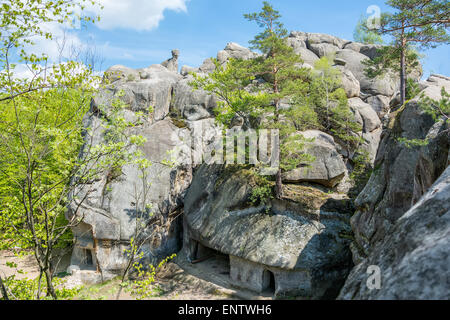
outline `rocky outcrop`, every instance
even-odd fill
[[[147,141],[139,150],[153,164],[144,174],[138,165],[130,164],[111,170],[98,180],[77,190],[77,197],[87,199],[80,206],[79,212],[85,220],[73,230],[76,241],[70,271],[80,269],[95,272],[86,278],[107,280],[123,271],[126,260],[124,253],[136,231],[138,220],[137,200],[145,193],[145,200],[152,213],[144,216],[146,242],[143,248],[144,263],[156,263],[162,258],[183,249],[184,256],[192,260],[199,259],[202,251],[215,250],[229,256],[230,278],[234,284],[257,291],[263,291],[274,278],[276,296],[298,296],[315,299],[336,298],[352,266],[352,258],[356,265],[341,293],[341,299],[414,297],[415,288],[423,286],[417,297],[445,297],[441,288],[433,295],[424,282],[426,277],[409,282],[415,272],[429,272],[434,275],[445,268],[444,248],[448,245],[448,205],[448,172],[427,192],[449,164],[449,146],[448,123],[436,122],[419,107],[419,99],[414,99],[402,108],[395,110],[399,82],[395,74],[387,73],[383,78],[369,79],[364,72],[364,61],[376,57],[378,46],[355,43],[332,36],[314,33],[292,32],[286,41],[305,60],[303,67],[313,68],[316,61],[323,56],[333,57],[334,67],[341,71],[343,88],[349,99],[349,106],[362,129],[357,135],[363,138],[362,147],[367,151],[374,166],[374,173],[354,204],[345,194],[351,187],[349,179],[356,150],[346,150],[338,139],[318,130],[299,132],[309,140],[304,150],[316,158],[309,166],[282,173],[285,186],[283,198],[256,205],[250,198],[257,185],[252,175],[242,168],[204,163],[203,157],[221,131],[213,116],[218,100],[206,92],[191,89],[192,72],[204,75],[215,70],[216,64],[209,58],[198,68],[183,66],[178,74],[178,52],[162,64],[136,70],[121,66],[113,66],[104,73],[104,87],[92,100],[91,109],[84,120],[86,142],[101,143],[105,138],[104,125],[109,119],[114,98],[120,100],[127,106],[122,110],[125,121],[138,124],[127,129],[126,136],[141,135]],[[232,58],[247,59],[258,56],[254,52],[235,43],[230,43],[216,55],[218,63],[223,66]],[[439,99],[441,85],[450,89],[450,78],[433,74],[428,81],[418,83],[422,91],[429,98]],[[368,290],[362,285],[367,267],[373,264],[380,266],[386,286],[377,292]],[[430,140],[427,145],[419,148],[409,148],[399,142],[399,138]],[[245,120],[237,117],[233,122],[238,128],[243,126]],[[69,215],[77,209],[69,207]],[[437,247],[430,247],[435,238]],[[287,101],[282,107],[291,107]]]
[[[450,257],[448,253],[450,246],[450,166],[421,199],[397,221],[382,241],[373,248],[369,257],[353,269],[346,282],[340,294],[339,299],[377,299],[386,300],[435,299],[446,300],[450,299],[450,288],[448,267],[450,263]],[[380,272],[380,286],[376,289],[370,285],[370,281],[367,271],[370,266],[376,266]]]
[[[439,176],[447,166],[447,157],[449,150],[449,134],[440,134],[448,129],[448,124],[441,122],[436,123],[419,105],[419,96],[409,102],[405,107],[391,114],[389,126],[384,133],[375,164],[375,170],[365,188],[355,201],[358,210],[352,218],[352,225],[355,235],[355,242],[353,247],[356,264],[369,255],[374,245],[384,239],[393,225],[424,193]],[[436,82],[450,90],[450,81],[436,80],[436,76],[432,76],[425,86],[422,93],[426,96],[435,100],[439,100],[441,87]],[[409,147],[399,142],[399,138],[414,139],[429,139],[429,144],[420,148]]]
[[[126,136],[141,135],[147,142],[140,148],[143,155],[153,164],[148,168],[143,169],[137,164],[128,164],[119,169],[113,168],[92,185],[84,185],[73,193],[80,199],[87,199],[78,207],[77,201],[69,210],[69,214],[76,211],[83,219],[83,223],[73,229],[76,243],[72,257],[72,265],[84,269],[96,271],[101,275],[101,280],[107,280],[117,275],[124,270],[127,261],[123,251],[129,247],[130,239],[136,237],[137,224],[144,224],[148,240],[144,247],[144,260],[148,263],[156,263],[162,258],[179,250],[182,227],[180,216],[182,212],[184,195],[192,180],[192,153],[190,140],[191,132],[186,125],[181,126],[168,116],[173,102],[172,96],[175,86],[183,77],[160,65],[154,65],[147,68],[132,72],[120,66],[110,68],[105,74],[105,79],[113,83],[106,86],[93,98],[90,111],[84,119],[86,145],[97,145],[106,139],[104,125],[110,118],[115,99],[121,100],[126,106],[121,112],[127,122],[134,123],[140,119],[138,125],[130,126],[126,131]],[[151,209],[151,213],[141,215],[142,208],[137,208],[143,203]],[[130,74],[140,78],[130,78]],[[175,158],[175,165],[170,164]]]
[[[286,186],[286,199],[271,202],[270,206],[255,206],[250,204],[249,197],[252,189],[251,174],[247,174],[245,170],[228,173],[223,167],[202,165],[197,172],[185,200],[184,249],[189,259],[194,260],[202,258],[198,253],[198,246],[213,249],[230,256],[232,281],[235,285],[261,291],[264,270],[272,272],[275,278],[275,294],[279,296],[288,295],[301,296],[315,299],[327,297],[332,299],[350,268],[350,252],[348,248],[348,240],[345,236],[348,232],[348,219],[352,208],[348,206],[349,200],[337,195],[338,199],[312,188],[303,188],[296,186]]]
[[[345,176],[347,169],[342,157],[336,149],[336,144],[333,137],[320,131],[314,130],[299,133],[305,138],[314,140],[311,142],[307,142],[305,148],[304,152],[311,155],[315,158],[314,162],[305,167],[301,167],[285,173],[282,179],[286,182],[296,183],[303,182],[314,182],[332,188],[339,184]]]
[[[179,50],[175,49],[176,50],[172,50],[172,58],[169,59],[161,63],[162,66],[167,68],[170,71],[174,72],[178,72],[178,62],[179,54],[180,54]]]

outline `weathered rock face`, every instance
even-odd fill
[[[140,119],[142,124],[128,129],[127,135],[142,135],[147,141],[140,151],[153,163],[144,176],[137,165],[125,165],[119,172],[112,170],[92,185],[85,185],[77,191],[79,199],[86,197],[79,210],[85,220],[73,230],[76,240],[71,270],[81,269],[97,271],[91,279],[107,280],[123,271],[127,260],[123,250],[128,248],[138,223],[136,201],[144,192],[153,214],[145,217],[147,243],[143,246],[144,263],[155,263],[164,257],[180,250],[190,259],[197,259],[200,251],[210,248],[230,256],[230,279],[237,285],[257,291],[263,291],[274,277],[276,295],[292,295],[315,299],[336,297],[352,266],[351,259],[359,265],[354,269],[341,293],[341,298],[389,298],[404,297],[445,298],[443,280],[434,294],[431,289],[435,282],[425,283],[426,276],[410,281],[416,275],[425,272],[447,274],[448,254],[448,170],[427,195],[423,196],[449,164],[449,146],[448,123],[436,123],[419,108],[417,99],[412,100],[403,108],[391,114],[391,107],[395,107],[399,81],[395,75],[387,74],[384,78],[370,79],[365,76],[363,61],[375,58],[377,46],[360,44],[321,34],[292,32],[287,41],[305,61],[304,67],[312,68],[320,56],[334,56],[334,67],[342,72],[342,85],[349,99],[349,105],[363,130],[357,134],[365,140],[361,147],[367,150],[375,168],[370,180],[355,202],[356,209],[346,195],[334,192],[348,192],[354,150],[347,150],[328,134],[313,129],[302,133],[307,138],[315,138],[307,146],[307,151],[317,159],[309,168],[300,168],[283,174],[285,184],[284,197],[259,206],[248,202],[255,182],[243,171],[232,172],[220,165],[203,164],[202,158],[221,129],[215,123],[213,112],[218,103],[214,97],[200,90],[194,91],[189,85],[191,71],[205,75],[217,67],[209,58],[198,68],[184,66],[178,75],[178,52],[162,64],[136,70],[121,66],[111,67],[104,75],[109,84],[94,97],[90,113],[85,117],[86,139],[96,145],[106,139],[102,123],[108,120],[112,99],[120,99],[128,106],[122,111],[126,121],[133,122]],[[442,85],[450,92],[450,78],[433,74],[428,81],[418,83],[425,95],[438,101]],[[230,58],[249,59],[257,55],[236,43],[229,43],[217,56],[218,63],[225,65]],[[368,291],[364,285],[367,266],[373,264],[381,266],[385,283],[380,291]],[[397,142],[401,137],[411,139],[429,138],[429,145],[419,148],[408,148]],[[243,119],[235,118],[236,127],[243,126]],[[166,165],[168,160],[176,160],[173,166]]]
[[[340,294],[339,299],[416,299],[420,300],[427,299],[439,299],[446,300],[450,299],[450,288],[448,267],[450,263],[449,249],[450,245],[450,167],[443,174],[420,200],[396,222],[391,230],[380,243],[373,248],[369,258],[352,270]],[[367,284],[368,280],[367,270],[371,266],[378,266],[380,270],[380,288],[371,290]]]
[[[176,50],[172,50],[172,58],[169,59],[161,63],[162,66],[167,68],[170,71],[174,72],[178,72],[178,62],[179,54],[180,54],[179,50],[175,49]]]
[[[342,157],[336,149],[336,145],[334,139],[329,135],[320,131],[313,130],[300,133],[307,139],[314,139],[313,142],[307,144],[304,151],[309,154],[315,157],[315,161],[308,167],[303,167],[287,172],[283,176],[283,180],[287,182],[292,182],[296,183],[303,182],[311,182],[318,183],[331,188],[335,187],[344,177],[347,171],[345,164]]]
[[[312,298],[332,297],[346,275],[350,267],[348,241],[343,235],[348,232],[348,220],[351,209],[348,205],[349,201],[342,197],[334,199],[329,195],[312,188],[304,188],[296,186],[286,186],[286,199],[272,202],[270,210],[264,206],[253,206],[248,203],[252,186],[244,170],[229,174],[220,166],[212,166],[202,165],[196,173],[185,199],[184,247],[187,257],[193,260],[201,258],[197,254],[199,244],[231,256],[232,281],[237,285],[257,290],[262,290],[263,270],[271,271],[275,276],[275,294],[280,296],[285,295],[297,295]],[[255,276],[249,278],[250,273]]]
[[[192,152],[190,140],[191,132],[187,126],[176,126],[168,115],[173,101],[172,96],[175,86],[184,78],[160,65],[155,65],[135,73],[121,67],[114,67],[107,71],[105,77],[114,82],[101,90],[93,100],[91,111],[85,117],[84,124],[87,129],[85,140],[96,145],[103,142],[105,133],[102,124],[109,119],[113,99],[120,99],[127,105],[122,114],[128,122],[135,122],[138,118],[137,112],[149,115],[141,125],[131,127],[126,131],[127,136],[140,135],[148,141],[141,147],[144,156],[153,163],[145,170],[134,164],[125,165],[119,172],[113,169],[93,185],[86,185],[76,191],[77,198],[86,198],[78,210],[78,214],[83,217],[83,223],[73,230],[76,242],[71,265],[100,272],[102,281],[111,278],[123,271],[127,262],[124,250],[128,248],[131,238],[136,237],[137,223],[144,223],[148,227],[143,231],[149,238],[143,248],[145,262],[155,263],[169,254],[176,252],[181,248],[180,236],[182,227],[180,216],[182,212],[184,195],[192,180]],[[151,207],[152,215],[145,215],[138,220],[138,204],[143,203]],[[170,167],[167,163],[176,159],[176,165]],[[187,97],[187,102],[194,103],[195,98]],[[128,74],[139,75],[139,79],[129,77]],[[69,209],[69,213],[77,210],[76,206]],[[148,114],[151,106],[154,110],[153,115]],[[185,103],[192,108],[201,106]],[[203,101],[208,101],[207,97],[202,96]],[[113,71],[116,77],[110,78]]]
[[[373,246],[384,239],[393,225],[423,194],[439,176],[447,166],[447,157],[449,150],[449,135],[443,132],[449,128],[447,124],[439,122],[434,125],[433,119],[420,108],[417,98],[412,100],[403,108],[392,114],[389,127],[383,134],[384,136],[375,163],[376,168],[365,188],[355,201],[357,212],[352,218],[352,225],[356,240],[353,247],[355,262],[359,262],[370,254]],[[436,85],[433,76],[423,91],[425,95],[435,100],[440,100],[440,87]],[[417,139],[429,139],[429,145],[419,148],[410,148],[398,142],[398,138]],[[441,77],[439,83],[445,86],[450,90],[450,81],[443,81]]]

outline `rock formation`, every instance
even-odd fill
[[[450,262],[449,250],[450,246],[450,167],[442,175],[422,198],[408,211],[399,218],[388,234],[373,248],[369,257],[356,266],[349,276],[339,298],[344,299],[380,299],[384,300],[405,299],[439,299],[446,300],[450,298],[448,266]],[[366,272],[371,264],[380,268],[381,281],[379,289],[370,290],[366,284],[368,277]]]
[[[174,72],[178,72],[178,62],[179,54],[180,54],[179,50],[175,49],[176,50],[172,50],[172,58],[169,59],[161,63],[161,65],[165,67],[170,71]]]
[[[334,298],[351,266],[351,256],[348,248],[349,240],[344,237],[350,230],[348,224],[351,212],[350,199],[337,195],[328,195],[315,189],[293,185],[287,185],[284,200],[273,200],[269,206],[253,206],[248,202],[252,186],[248,183],[252,176],[247,176],[245,170],[228,173],[220,166],[212,167],[203,164],[196,173],[185,199],[184,250],[189,260],[201,259],[211,249],[229,255],[231,281],[238,286],[261,292],[268,287],[268,274],[272,273],[274,278],[274,291],[276,296],[299,296],[311,298]]]
[[[397,106],[398,80],[396,75],[388,73],[382,78],[370,79],[365,75],[363,61],[375,58],[377,46],[351,42],[324,34],[292,32],[286,41],[304,60],[303,67],[313,68],[315,61],[326,55],[334,55],[334,67],[341,71],[343,88],[349,99],[349,106],[363,129],[359,134],[374,166],[374,172],[364,189],[354,202],[348,196],[354,150],[348,150],[329,134],[316,130],[299,132],[307,138],[315,138],[305,147],[316,159],[309,169],[300,168],[284,173],[285,197],[258,206],[248,200],[254,184],[243,167],[232,171],[222,165],[203,164],[202,157],[221,130],[215,123],[213,110],[218,105],[215,97],[190,87],[191,73],[207,74],[217,67],[209,58],[198,68],[183,66],[178,74],[178,51],[174,50],[172,58],[158,65],[136,70],[121,66],[113,66],[105,72],[105,86],[93,99],[90,112],[85,117],[86,141],[101,142],[105,134],[102,125],[108,118],[113,99],[120,99],[128,106],[122,111],[126,120],[132,123],[144,115],[142,123],[128,129],[127,135],[139,134],[148,140],[141,150],[152,163],[143,183],[140,168],[132,164],[122,167],[119,174],[110,172],[92,185],[83,186],[77,192],[88,199],[80,205],[83,222],[73,230],[76,240],[70,270],[84,272],[86,281],[105,281],[123,272],[126,261],[124,253],[137,229],[136,198],[144,192],[143,185],[149,185],[146,199],[153,211],[145,220],[147,240],[143,250],[145,263],[156,263],[166,256],[179,252],[179,259],[196,260],[214,251],[229,256],[231,283],[260,292],[272,284],[276,296],[297,296],[316,299],[337,297],[346,279],[340,298],[448,298],[449,284],[437,279],[439,273],[448,277],[449,201],[448,179],[449,145],[448,124],[435,121],[419,107],[418,97],[403,107]],[[235,43],[230,43],[216,55],[219,64],[225,65],[230,58],[250,59],[258,54]],[[450,92],[450,78],[434,75],[419,85],[426,96],[438,100],[442,85]],[[383,290],[371,291],[365,287],[366,272],[368,265],[377,265],[383,270]],[[408,148],[399,142],[401,137],[409,139],[428,138],[429,144],[420,148]],[[422,71],[418,68],[413,79],[418,82]],[[242,126],[242,119],[235,119],[236,127]],[[352,257],[355,267],[347,277],[352,267]],[[428,283],[428,273],[434,280]],[[173,166],[165,163],[174,159]]]

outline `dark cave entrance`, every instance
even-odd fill
[[[202,268],[206,272],[212,273],[223,276],[230,277],[230,260],[229,255],[223,253],[219,251],[205,246],[198,242],[196,242],[195,254],[193,256],[192,264],[195,264]]]
[[[273,294],[271,295],[275,294],[276,288],[275,276],[274,273],[268,270],[265,270],[263,274],[263,291],[264,293]]]
[[[95,270],[96,268],[96,266],[92,251],[91,249],[82,248],[81,251],[82,256],[81,257],[81,263],[83,268],[90,270]]]

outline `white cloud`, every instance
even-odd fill
[[[107,30],[118,28],[135,30],[140,31],[148,31],[158,27],[159,23],[164,19],[164,10],[172,10],[178,12],[187,12],[186,3],[190,0],[98,0],[104,7],[102,11],[98,6],[88,9],[101,16],[101,20],[96,24],[99,28]]]
[[[29,53],[34,53],[38,55],[44,54],[48,57],[50,62],[57,62],[61,59],[67,58],[71,58],[72,51],[75,47],[79,49],[83,47],[83,43],[73,30],[55,22],[41,24],[42,29],[53,34],[53,39],[46,39],[42,37],[36,37],[32,39],[34,43],[33,45],[29,45],[25,47],[25,51]]]

